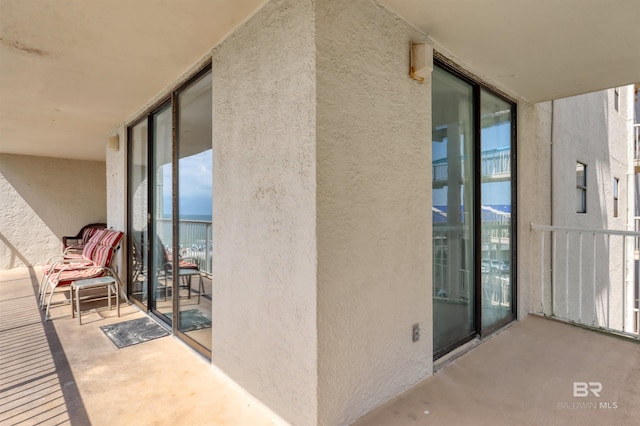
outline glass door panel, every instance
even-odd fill
[[[434,354],[446,351],[475,333],[474,304],[474,187],[473,86],[436,66],[433,72],[432,88],[433,104],[432,124],[433,184],[433,204],[432,208],[433,230],[433,300]]]
[[[179,314],[177,329],[210,351],[211,347],[211,305],[212,199],[212,87],[211,72],[207,72],[178,94],[178,199],[179,221],[178,234],[181,259],[179,266],[180,281],[177,301]]]
[[[129,213],[129,293],[131,297],[143,306],[147,306],[148,299],[149,265],[148,224],[148,183],[148,130],[147,121],[145,120],[129,129],[129,177],[128,181]]]
[[[482,249],[481,272],[481,319],[483,330],[513,319],[512,306],[513,285],[512,260],[513,233],[511,216],[512,196],[512,149],[513,108],[509,103],[482,89],[481,94],[481,199],[481,245]]]
[[[153,177],[154,181],[153,208],[153,221],[152,228],[154,232],[151,244],[153,244],[153,271],[155,271],[155,279],[152,283],[155,302],[152,307],[155,312],[165,316],[169,323],[173,314],[173,288],[174,284],[171,254],[173,247],[172,219],[173,215],[172,188],[173,173],[172,168],[172,131],[172,111],[169,104],[152,116],[153,130],[152,140],[153,144]]]

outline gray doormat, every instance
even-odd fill
[[[199,329],[211,327],[212,323],[211,319],[207,317],[204,313],[197,309],[189,309],[191,310],[180,311],[180,318],[179,327],[180,331],[185,332],[191,331]],[[172,313],[165,314],[168,318],[172,319]]]
[[[168,331],[150,318],[142,318],[100,327],[101,329],[117,347],[119,349],[170,335]]]

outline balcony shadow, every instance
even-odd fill
[[[0,282],[2,293],[0,300],[0,358],[2,362],[0,368],[0,424],[57,424],[88,425],[90,422],[65,353],[52,322],[43,323],[44,314],[37,306],[38,279],[33,268],[29,268],[29,277]]]

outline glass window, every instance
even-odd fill
[[[512,269],[511,265],[512,253],[512,223],[511,219],[512,187],[511,175],[512,167],[512,151],[513,105],[482,89],[480,118],[481,124],[481,207],[480,222],[482,244],[481,277],[482,296],[481,301],[483,329],[489,328],[508,319],[512,319]]]
[[[587,213],[587,167],[584,163],[577,162],[576,167],[577,194],[577,213]]]

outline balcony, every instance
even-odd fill
[[[37,274],[36,269],[19,268],[0,272],[0,354],[2,373],[0,385],[0,423],[57,425],[80,424],[159,424],[274,425],[284,424],[254,399],[173,338],[166,337],[119,350],[104,336],[98,326],[141,317],[142,313],[132,306],[123,309],[122,318],[117,318],[114,310],[85,313],[82,327],[69,316],[60,316],[60,311],[68,311],[68,306],[57,307],[57,320],[44,323],[36,302]],[[640,409],[638,344],[555,321],[529,316],[487,339],[470,342],[466,348],[479,345],[476,350],[455,354],[438,365],[436,373],[405,393],[356,422],[356,426],[433,424],[633,424]],[[601,396],[573,397],[575,382],[601,382]]]

